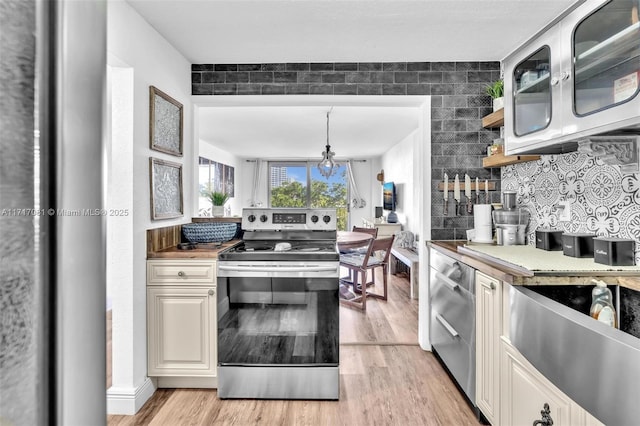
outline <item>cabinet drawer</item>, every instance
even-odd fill
[[[436,271],[430,267],[430,274],[431,308],[442,315],[460,335],[462,339],[468,342],[472,342],[475,332],[475,296],[461,287],[452,288],[448,281],[443,281]]]
[[[211,285],[216,283],[216,273],[215,262],[205,261],[147,261],[147,281],[148,285],[157,285],[183,283],[186,284],[202,284]]]

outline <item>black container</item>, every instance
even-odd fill
[[[563,249],[564,255],[568,256],[581,258],[586,257],[593,257],[594,253],[594,247],[593,238],[596,236],[592,234],[579,234],[565,233],[562,235]]]
[[[546,229],[536,229],[536,248],[541,249],[548,251],[559,251],[563,250],[563,246],[562,239],[563,231],[554,230]]]
[[[379,218],[383,216],[383,208],[379,206],[376,206],[375,209],[375,218]]]
[[[609,238],[599,237],[594,239],[594,262],[614,266],[633,266],[635,263],[634,255],[635,249],[635,241],[630,239]]]

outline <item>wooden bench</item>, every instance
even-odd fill
[[[397,262],[399,261],[408,267],[409,269],[410,295],[411,299],[418,299],[418,270],[419,260],[418,255],[416,252],[409,249],[398,247],[393,247],[391,251],[390,264],[390,274],[396,274]]]

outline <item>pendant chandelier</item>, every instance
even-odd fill
[[[329,142],[329,116],[333,108],[327,112],[327,142],[325,150],[322,154],[323,157],[317,166],[319,171],[321,175],[327,179],[335,174],[338,168],[336,164],[333,159],[335,155],[335,153],[331,151],[331,148]]]

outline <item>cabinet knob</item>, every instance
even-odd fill
[[[210,290],[208,292],[209,296],[213,296],[215,293],[216,292],[212,289],[208,289]]]
[[[185,275],[186,274],[182,271],[179,271],[178,274],[179,277],[184,277]]]
[[[496,288],[495,283],[491,282],[488,283],[482,282],[481,283],[482,286],[491,290],[495,290]]]

